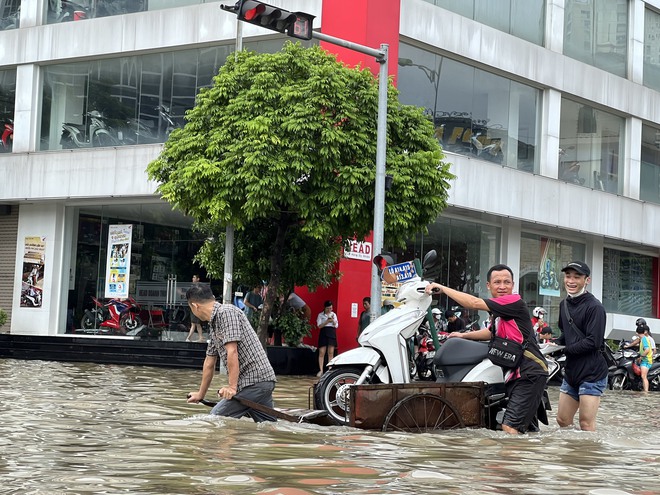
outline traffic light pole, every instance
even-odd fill
[[[381,44],[379,50],[313,31],[311,37],[330,43],[373,56],[379,64],[379,85],[377,131],[377,146],[373,234],[373,252],[376,256],[382,252],[384,241],[384,216],[386,161],[387,115],[388,65],[388,44]],[[370,316],[372,322],[380,315],[381,305],[381,282],[377,267],[372,262],[371,290],[370,295],[371,299]]]

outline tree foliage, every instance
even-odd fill
[[[173,132],[159,157],[148,166],[149,177],[160,182],[159,191],[163,198],[195,219],[198,227],[218,239],[228,223],[236,227],[236,269],[246,276],[269,281],[269,291],[264,306],[260,335],[263,339],[271,307],[280,285],[329,283],[329,268],[340,255],[339,241],[366,236],[373,226],[378,94],[378,80],[367,70],[348,68],[319,47],[307,48],[288,42],[279,53],[265,54],[243,51],[228,59],[214,80],[214,86],[200,91],[195,107],[187,113],[186,126]],[[385,201],[385,242],[390,245],[401,245],[435,219],[445,206],[451,176],[433,132],[433,126],[419,108],[399,104],[397,91],[390,81],[388,93],[388,128],[386,167],[394,181]],[[223,273],[218,264],[224,247],[221,242],[208,241],[198,256],[209,272]]]

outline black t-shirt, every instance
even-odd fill
[[[556,342],[566,346],[564,350],[566,354],[565,378],[572,387],[577,388],[583,382],[595,382],[608,376],[608,366],[605,358],[600,351],[604,341],[606,314],[604,307],[591,293],[586,292],[576,298],[568,297],[560,303],[559,324],[562,333]],[[563,305],[566,305],[575,326],[584,334],[584,338],[571,327],[564,315]]]
[[[527,306],[517,293],[505,296],[485,300],[492,316],[491,320],[495,325],[497,335],[521,343],[525,340],[528,344],[527,350],[533,354],[534,359],[524,355],[520,367],[516,370],[505,370],[505,382],[523,376],[547,374],[547,365],[538,345]]]
[[[464,331],[466,327],[465,328],[465,323],[462,319],[457,317],[453,322],[448,321],[447,324],[447,331],[450,332],[457,332]]]

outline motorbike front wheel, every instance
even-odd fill
[[[126,331],[130,331],[134,330],[142,325],[141,318],[137,315],[133,313],[128,313],[121,316],[120,321],[120,327],[126,329]]]
[[[81,328],[87,330],[96,328],[95,321],[96,319],[95,314],[89,311],[85,311],[83,318],[82,316],[81,324]]]
[[[626,386],[626,376],[622,374],[618,374],[620,375],[616,375],[612,378],[611,387],[612,390],[624,390]]]
[[[356,383],[362,373],[362,369],[355,367],[338,367],[330,370],[324,373],[315,387],[314,392],[314,404],[316,409],[327,411],[331,420],[338,425],[349,425],[349,402],[350,386]]]

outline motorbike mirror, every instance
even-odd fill
[[[431,250],[424,256],[422,265],[424,270],[425,270],[432,266],[436,263],[437,259],[437,253],[435,250]]]

